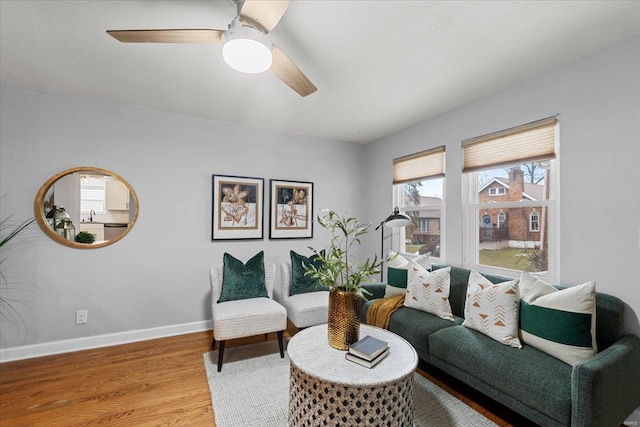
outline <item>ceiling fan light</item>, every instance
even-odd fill
[[[222,51],[224,61],[232,68],[238,71],[246,73],[260,73],[266,71],[271,67],[272,61],[271,44],[261,32],[249,27],[231,27],[223,36],[224,43]]]
[[[225,62],[232,68],[238,71],[246,73],[260,73],[270,69],[272,62],[272,57],[271,52],[266,46],[259,42],[248,39],[236,39],[226,42],[223,48],[223,57]]]

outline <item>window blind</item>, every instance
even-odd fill
[[[443,177],[445,174],[445,146],[435,148],[399,158],[393,160],[393,184],[400,184],[420,180],[427,178]]]
[[[471,172],[483,169],[515,164],[552,159],[556,157],[555,146],[556,146],[555,127],[558,119],[552,117],[509,129],[462,141],[463,155],[463,172]]]

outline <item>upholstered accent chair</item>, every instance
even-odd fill
[[[294,326],[300,329],[328,322],[328,310],[329,292],[328,290],[300,293],[291,295],[292,283],[292,265],[290,261],[281,262],[281,277],[280,286],[276,286],[274,293],[274,298],[282,305],[286,308],[287,316]]]
[[[210,268],[210,279],[212,291],[212,312],[213,334],[212,348],[216,348],[214,343],[219,342],[219,349],[217,369],[219,373],[222,369],[224,349],[226,340],[241,338],[250,336],[277,332],[280,354],[284,359],[283,333],[287,326],[287,312],[285,308],[273,299],[273,295],[276,267],[274,263],[264,262],[265,286],[268,297],[261,297],[241,299],[219,302],[223,286],[223,276],[224,266],[221,264]]]

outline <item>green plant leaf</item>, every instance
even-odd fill
[[[7,235],[0,240],[0,247],[2,247],[10,241],[15,237],[28,226],[35,221],[35,218],[31,218],[26,220],[14,229]],[[3,229],[7,223],[8,219],[12,217],[10,216],[0,222]]]
[[[317,279],[323,286],[357,291],[362,296],[369,293],[361,287],[370,277],[380,273],[382,264],[389,258],[379,260],[375,254],[373,260],[367,259],[361,263],[353,263],[350,258],[350,250],[354,244],[361,244],[360,237],[368,233],[371,224],[362,224],[354,217],[345,215],[340,216],[333,211],[318,215],[317,222],[330,233],[330,247],[326,249],[324,255],[320,257],[322,263],[320,269],[313,266],[305,267],[307,274]],[[314,248],[309,248],[318,256],[320,252]]]

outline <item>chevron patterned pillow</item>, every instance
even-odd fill
[[[518,279],[497,284],[494,284],[477,272],[472,270],[469,277],[465,307],[465,319],[462,325],[478,331],[501,343],[516,348],[522,348],[518,335],[519,307]]]
[[[413,308],[433,314],[446,320],[454,321],[454,319],[449,301],[450,285],[450,267],[439,269],[433,272],[428,271],[414,261],[409,261],[407,268],[407,291],[404,304],[407,307]]]

